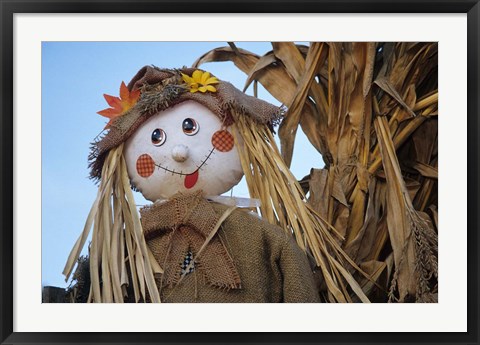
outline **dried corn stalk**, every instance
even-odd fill
[[[402,42],[398,43],[312,43],[307,47],[288,42],[272,42],[273,50],[262,56],[240,49],[234,44],[207,52],[195,62],[194,66],[213,61],[231,61],[247,75],[246,88],[253,82],[262,84],[270,94],[287,107],[288,111],[279,129],[283,161],[290,166],[296,133],[299,124],[311,143],[322,155],[325,167],[315,170],[322,162],[312,163],[312,172],[301,181],[305,192],[309,192],[309,208],[319,222],[330,226],[313,229],[300,225],[292,230],[299,244],[313,254],[319,269],[324,275],[327,301],[357,301],[356,284],[346,273],[353,274],[366,295],[373,301],[433,302],[438,300],[437,190],[438,182],[437,118],[438,114],[438,56],[437,43]],[[286,220],[278,217],[272,220],[285,227]],[[278,213],[268,209],[263,211],[267,218]],[[267,191],[251,191],[254,196]]]

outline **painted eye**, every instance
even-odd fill
[[[193,119],[191,118],[187,118],[183,120],[182,127],[185,134],[191,136],[196,135],[199,130],[199,124]]]
[[[152,144],[156,146],[160,146],[164,144],[166,140],[166,134],[162,129],[158,128],[152,132],[151,138]]]

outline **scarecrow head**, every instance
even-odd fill
[[[179,70],[167,70],[148,66],[141,69],[126,87],[123,83],[120,92],[120,98],[104,95],[111,108],[103,110],[99,114],[109,117],[110,121],[107,125],[109,132],[95,144],[91,157],[92,177],[100,179],[103,166],[110,150],[123,144],[123,152],[129,177],[132,185],[142,193],[146,199],[153,201],[170,198],[176,193],[201,190],[208,196],[221,194],[229,190],[241,180],[243,173],[238,151],[244,145],[241,135],[232,128],[237,116],[246,117],[260,126],[273,126],[279,119],[280,109],[261,100],[244,94],[227,82],[220,81],[208,72],[186,68]]]

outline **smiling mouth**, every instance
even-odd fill
[[[172,174],[174,174],[182,176],[191,176],[195,174],[198,174],[198,171],[201,170],[208,160],[214,153],[215,148],[213,147],[205,157],[205,159],[197,167],[193,172],[189,173],[184,173],[183,171],[179,171],[173,170],[156,163],[154,163],[156,167]]]

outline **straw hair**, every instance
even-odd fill
[[[299,184],[283,160],[270,131],[267,126],[259,125],[249,118],[233,112],[236,128],[233,132],[237,147],[242,144],[244,149],[239,149],[239,154],[251,197],[261,199],[260,215],[269,222],[280,226],[289,234],[294,236],[298,245],[305,251],[311,252],[324,277],[328,290],[328,295],[324,297],[331,302],[351,302],[347,288],[342,282],[344,278],[360,301],[365,302],[370,302],[359,285],[350,273],[344,268],[347,262],[366,276],[339,246],[337,239],[344,239],[305,202],[305,196]],[[243,144],[239,141],[237,132],[242,134]]]
[[[123,143],[109,152],[102,170],[102,177],[96,199],[93,204],[89,214],[83,231],[71,252],[63,272],[68,280],[92,227],[93,231],[92,240],[90,246],[90,264],[91,286],[88,302],[123,303],[127,285],[132,284],[136,302],[145,301],[147,297],[147,291],[152,302],[160,302],[159,293],[155,283],[154,274],[163,272],[151,253],[146,244],[126,169],[125,160],[123,154]]]

